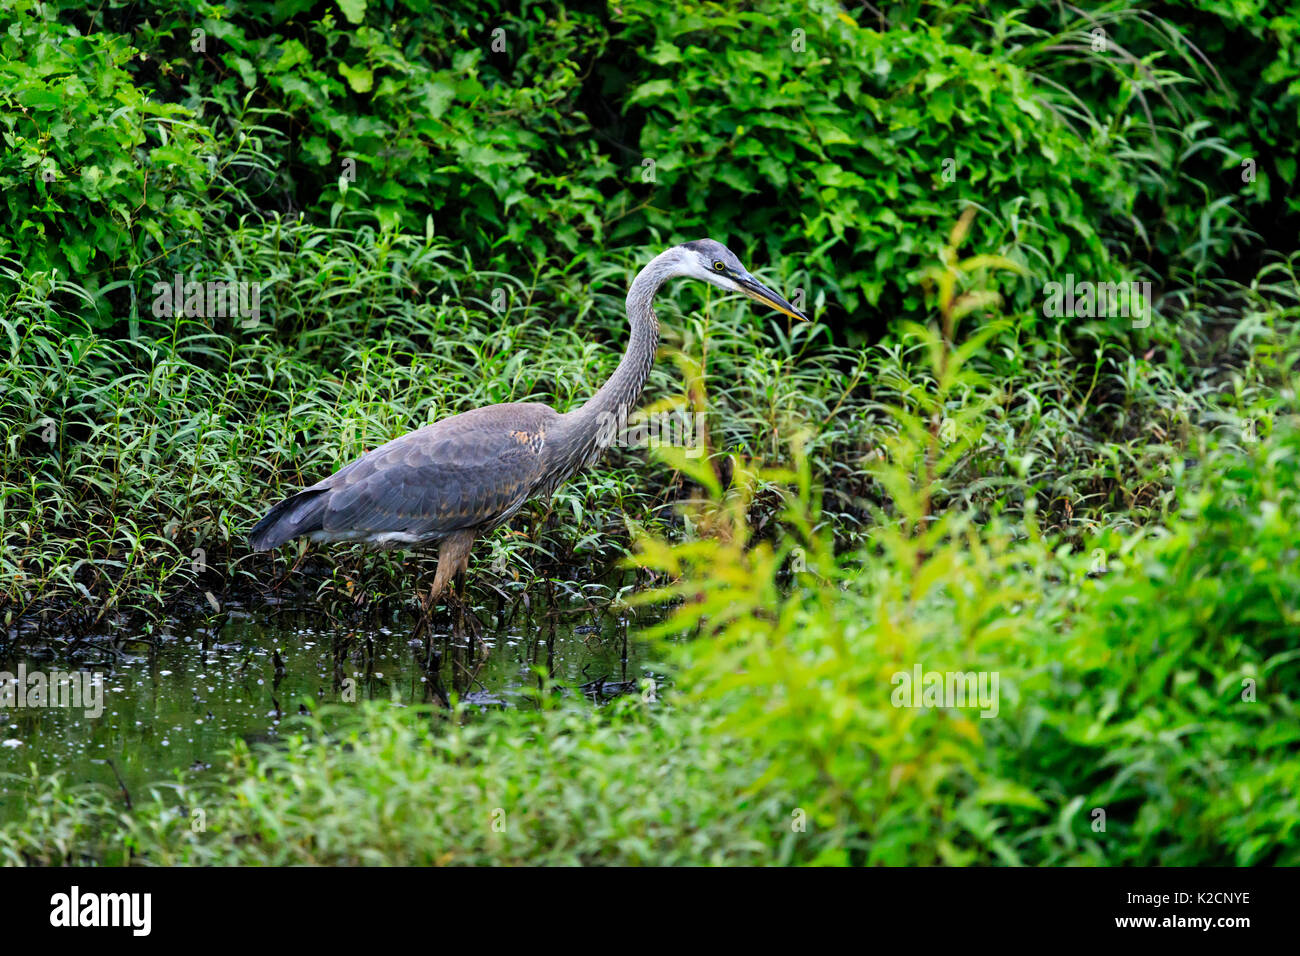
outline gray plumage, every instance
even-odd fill
[[[478,408],[419,428],[374,449],[318,483],[278,503],[249,533],[253,550],[268,550],[302,535],[318,541],[356,541],[375,547],[408,547],[443,542],[431,599],[466,565],[474,538],[506,522],[532,496],[548,494],[579,470],[592,464],[616,437],[618,425],[632,412],[648,377],[657,348],[659,327],[651,299],[670,276],[689,276],[747,295],[798,318],[804,317],[786,301],[752,277],[723,245],[707,238],[674,247],[655,257],[634,279],[626,298],[631,340],[616,371],[586,404],[565,415],[539,403],[507,403]]]

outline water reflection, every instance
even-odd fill
[[[200,625],[163,632],[142,652],[114,652],[110,640],[86,641],[73,663],[40,648],[0,656],[0,670],[16,680],[22,667],[29,690],[33,674],[75,670],[102,687],[102,713],[95,717],[86,707],[26,706],[26,699],[0,709],[0,775],[61,772],[69,785],[91,782],[135,790],[160,780],[205,780],[222,762],[221,753],[236,736],[251,742],[277,740],[284,720],[311,702],[346,704],[373,698],[403,705],[424,702],[447,704],[453,694],[479,708],[533,706],[533,690],[551,679],[600,700],[634,690],[649,673],[645,648],[629,638],[627,621],[610,613],[555,611],[484,629],[481,637],[454,637],[436,622],[429,640],[411,640],[408,620],[378,627],[323,627],[316,615],[284,610],[248,613],[235,607],[215,629]],[[14,782],[0,777],[0,816],[21,813]]]

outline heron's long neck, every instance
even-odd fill
[[[583,416],[598,416],[604,413],[630,415],[648,378],[657,350],[659,338],[659,325],[652,307],[652,299],[666,277],[654,275],[648,266],[638,274],[631,286],[626,299],[627,314],[630,325],[630,340],[618,367],[592,398],[577,411]]]
[[[625,301],[630,325],[630,340],[618,367],[589,401],[565,417],[569,420],[572,456],[581,463],[607,447],[632,412],[648,378],[658,346],[659,326],[652,307],[652,299],[662,284],[672,273],[672,262],[664,252],[640,270],[630,287]]]

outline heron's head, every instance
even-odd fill
[[[808,320],[807,316],[793,306],[782,296],[756,279],[724,245],[712,239],[703,239],[685,243],[675,248],[680,252],[677,274],[698,279],[729,291],[739,292],[784,314],[799,320]]]

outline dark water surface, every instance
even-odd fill
[[[409,616],[386,627],[332,626],[315,614],[233,610],[219,629],[200,624],[156,633],[154,647],[128,643],[123,654],[97,650],[70,665],[65,655],[23,650],[0,657],[0,681],[17,679],[22,665],[26,683],[13,689],[29,699],[36,671],[52,682],[75,671],[79,682],[99,684],[102,713],[93,717],[95,689],[88,686],[74,697],[72,683],[64,677],[63,700],[78,706],[22,706],[0,694],[0,713],[0,819],[20,816],[24,809],[18,794],[28,788],[2,775],[61,772],[66,786],[91,782],[135,790],[149,783],[180,780],[195,782],[217,779],[223,751],[236,736],[251,742],[277,740],[285,720],[298,713],[303,702],[342,703],[375,698],[405,704],[442,701],[449,693],[483,707],[531,706],[530,692],[543,682],[538,670],[598,701],[637,688],[642,677],[651,676],[646,649],[629,636],[627,622],[612,613],[555,611],[498,632],[486,631],[481,641],[450,637],[446,625],[434,627],[437,670],[426,670],[424,641],[413,641]]]

